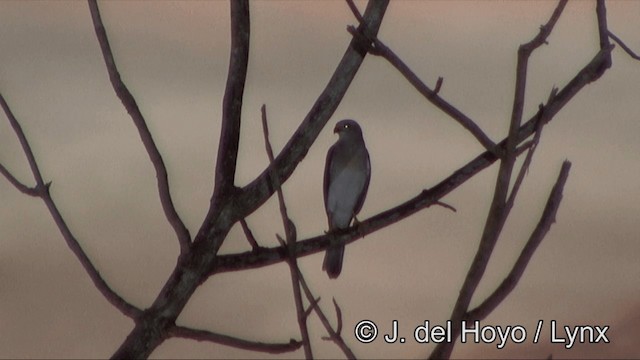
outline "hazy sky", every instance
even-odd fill
[[[482,325],[521,325],[527,332],[527,341],[498,350],[495,344],[456,344],[454,357],[640,357],[640,288],[639,283],[640,155],[640,65],[617,47],[613,53],[613,68],[579,94],[546,128],[520,195],[472,304],[477,305],[504,279],[536,223],[564,159],[573,163],[557,219],[514,292]],[[108,283],[130,302],[142,308],[150,306],[175,264],[179,246],[158,202],[154,172],[133,125],[110,86],[85,1],[0,1],[0,89],[28,136],[44,176],[65,219]],[[211,194],[229,46],[229,3],[220,1],[144,2],[100,2],[102,15],[122,77],[137,100],[166,163],[175,206],[193,235],[207,211]],[[442,199],[458,209],[456,213],[434,206],[348,246],[341,278],[330,281],[321,269],[322,254],[301,258],[299,264],[320,302],[333,319],[332,296],[342,305],[345,338],[358,357],[425,357],[434,344],[385,344],[380,337],[371,344],[360,344],[352,334],[356,323],[367,318],[380,326],[381,333],[389,333],[392,320],[398,320],[401,334],[408,336],[425,320],[441,325],[447,319],[477,247],[497,174],[496,164]],[[321,234],[327,226],[322,199],[322,175],[326,150],[335,140],[333,124],[343,118],[354,118],[361,123],[373,165],[371,184],[360,218],[365,219],[398,204],[434,185],[483,151],[469,133],[421,97],[396,70],[382,59],[368,56],[339,108],[283,190],[300,239]],[[134,325],[103,299],[63,240],[42,202],[21,194],[2,177],[0,185],[0,357],[106,358],[112,354]],[[554,10],[555,2],[398,1],[390,3],[379,35],[428,85],[443,77],[442,96],[472,118],[497,142],[505,136],[511,111],[517,45],[529,41]],[[246,185],[267,165],[260,124],[260,105],[267,105],[273,147],[279,151],[307,113],[331,75],[351,38],[345,28],[356,22],[344,1],[258,1],[251,3],[251,53],[245,96],[237,185]],[[287,265],[279,264],[268,268],[216,275],[199,288],[178,320],[180,324],[259,341],[282,342],[299,337]],[[524,118],[532,117],[553,86],[563,87],[598,50],[594,1],[569,2],[548,42],[531,57]],[[169,339],[151,357],[265,357],[262,353],[245,352],[209,343]],[[640,2],[608,1],[609,28],[640,53]],[[562,325],[608,326],[609,344],[575,345],[571,351],[549,341],[551,319]],[[25,183],[33,183],[18,142],[4,116],[0,114],[0,161]],[[247,219],[261,245],[276,246],[275,233],[283,233],[275,199]],[[309,322],[314,354],[319,357],[343,356],[336,346],[320,339],[326,333],[314,315]],[[235,227],[221,249],[224,254],[250,249],[240,229]],[[531,343],[539,319],[545,323],[539,344]],[[303,357],[301,350],[284,357]]]

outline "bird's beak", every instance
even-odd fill
[[[334,132],[333,130],[334,134],[335,134],[339,133],[341,130],[342,129],[338,126],[337,126],[335,127],[334,128]]]

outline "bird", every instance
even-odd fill
[[[362,207],[368,190],[371,174],[370,158],[364,140],[361,128],[355,120],[345,119],[336,123],[334,130],[338,135],[338,139],[335,144],[331,146],[327,153],[324,175],[323,191],[325,208],[328,220],[329,233],[347,229]],[[323,263],[323,269],[331,279],[337,278],[341,272],[345,247],[345,243],[332,243],[326,251]]]

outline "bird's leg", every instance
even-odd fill
[[[359,230],[360,222],[354,214],[353,219],[353,227],[357,229],[355,230],[359,233],[358,234],[362,235],[362,234]]]

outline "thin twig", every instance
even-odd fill
[[[21,192],[31,196],[38,197],[39,195],[38,189],[34,187],[32,188],[25,185],[15,178],[7,168],[2,164],[0,164],[0,173],[2,173],[9,182]]]
[[[608,31],[608,35],[619,45],[620,45],[623,50],[632,58],[636,60],[640,60],[640,56],[635,53],[632,49],[623,42],[620,38],[610,31]]]
[[[209,331],[190,328],[176,325],[168,330],[168,335],[174,337],[196,340],[197,341],[206,341],[215,343],[240,349],[274,354],[278,354],[295,351],[302,346],[302,342],[292,339],[287,343],[266,343],[242,339]]]
[[[254,251],[258,250],[260,247],[257,242],[252,232],[248,226],[248,225],[245,218],[244,218],[240,220],[240,222],[241,226],[245,235],[245,236],[252,247]]]
[[[540,219],[513,267],[508,275],[498,287],[484,302],[474,309],[468,312],[466,316],[467,320],[482,320],[494,310],[512,291],[515,288],[537,248],[548,232],[552,224],[555,222],[556,214],[562,199],[562,194],[571,166],[570,161],[565,161],[563,164],[557,180],[548,198],[547,203]]]
[[[288,250],[289,257],[287,261],[290,269],[294,300],[296,308],[297,318],[300,330],[306,359],[311,359],[313,358],[307,324],[307,315],[303,303],[301,291],[300,292],[299,270],[295,253],[295,244],[297,237],[295,226],[288,215],[283,193],[281,186],[276,177],[274,181],[279,202],[279,206],[282,220],[286,235],[286,243]],[[273,163],[274,159],[273,152],[269,138],[268,124],[266,110],[264,103],[261,108],[261,116],[265,146],[269,162]],[[284,241],[277,235],[278,240],[284,245]]]
[[[62,215],[50,194],[49,189],[50,183],[45,183],[38,166],[30,145],[23,131],[21,126],[1,94],[0,95],[0,103],[13,129],[21,144],[24,153],[27,159],[36,183],[36,187],[28,191],[32,191],[44,201],[51,215],[63,237],[67,245],[77,258],[93,282],[96,287],[110,303],[125,315],[132,318],[136,318],[142,311],[125,300],[112,289],[101,276],[68,227]]]
[[[320,307],[318,302],[315,302],[313,307],[315,311],[326,330],[329,335],[329,338],[323,337],[323,339],[332,341],[338,345],[348,359],[356,359],[355,355],[345,342],[341,335],[338,331],[334,330],[330,322]],[[313,301],[314,297],[301,272],[299,276],[300,283],[302,287],[308,300],[311,302]],[[339,325],[339,330],[341,330],[341,321],[342,323],[341,314],[339,314],[340,318],[338,319]],[[334,303],[337,307],[337,305],[334,298]]]
[[[457,209],[454,207],[448,204],[438,200],[434,202],[434,205],[438,205],[448,209],[454,212],[457,212]]]
[[[147,126],[146,122],[139,108],[135,99],[122,80],[116,65],[96,0],[88,0],[91,14],[95,31],[103,56],[112,86],[116,94],[131,117],[137,129],[142,142],[155,170],[160,201],[166,218],[174,230],[179,241],[181,253],[184,254],[188,252],[191,241],[189,232],[176,211],[170,193],[167,171],[164,162],[160,153]]]
[[[541,119],[544,111],[544,106],[540,105],[538,126],[533,138],[528,147],[527,153],[516,178],[513,184],[511,192],[506,202],[505,208],[508,213],[512,208],[515,202],[515,200],[523,181],[526,174],[530,166],[535,150],[539,143],[542,131],[544,124]]]
[[[430,102],[455,120],[472,134],[487,150],[492,152],[496,150],[496,145],[482,130],[473,120],[438,95],[442,84],[442,78],[439,77],[434,90],[431,90],[394,52],[380,40],[376,37],[370,34],[369,31],[364,32],[358,31],[355,27],[351,26],[346,28],[354,37],[362,41],[363,37],[369,44],[368,49],[371,54],[383,57],[399,71],[414,87],[419,92]],[[356,9],[355,14],[359,14]]]
[[[353,0],[346,0],[347,3],[350,9],[360,24],[364,23],[364,19],[358,9]]]
[[[343,323],[342,318],[342,313],[340,308],[335,298],[332,299],[336,313],[337,322],[336,333],[339,335],[341,335]]]

